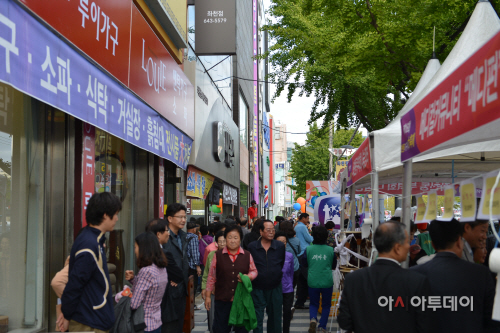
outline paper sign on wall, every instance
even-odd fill
[[[415,221],[416,224],[420,223],[424,223],[429,222],[425,220],[426,206],[425,201],[424,203],[423,199],[421,195],[419,196],[417,196],[417,213]]]
[[[490,216],[490,206],[491,192],[496,180],[499,170],[488,173],[483,176],[483,193],[477,215],[477,219],[484,219],[489,220]],[[496,219],[500,218],[500,183],[498,183],[493,196],[492,209],[492,217]]]
[[[449,221],[454,217],[454,213],[453,206],[454,202],[455,190],[454,185],[449,186],[445,187],[444,194],[444,211],[442,216],[438,218],[438,220],[443,221]]]
[[[476,189],[475,185],[474,180],[466,180],[461,183],[460,189],[461,199],[461,206],[462,214],[460,222],[470,222],[475,221],[476,215],[476,207],[477,203],[476,198]]]

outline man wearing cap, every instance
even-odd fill
[[[257,217],[257,204],[255,200],[252,200],[251,203],[251,207],[249,207],[247,212],[248,214],[248,218],[249,220],[253,220],[253,218]]]

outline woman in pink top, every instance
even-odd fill
[[[143,305],[146,327],[145,332],[161,333],[161,328],[162,324],[161,317],[161,302],[167,285],[168,279],[166,268],[167,264],[167,260],[160,246],[158,239],[153,233],[147,232],[136,236],[134,249],[137,260],[137,265],[140,269],[136,277],[132,271],[126,271],[126,279],[130,281],[133,285],[132,292],[131,308],[136,309]]]

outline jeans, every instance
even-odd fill
[[[293,291],[289,293],[283,293],[283,333],[289,333],[290,331],[290,326],[292,313],[291,312],[291,308],[293,305],[294,292]]]
[[[269,290],[255,289],[251,293],[254,304],[258,325],[253,331],[253,333],[263,333],[264,309],[268,315],[267,328],[267,333],[282,333],[282,328],[281,324],[282,316],[282,311],[283,301],[282,286],[280,282],[279,286]]]
[[[310,306],[309,310],[310,314],[310,319],[317,319],[319,305],[320,295],[321,293],[322,301],[322,314],[319,323],[318,327],[326,329],[331,307],[331,301],[333,290],[333,286],[328,288],[313,288],[309,287]]]
[[[161,325],[160,327],[152,331],[146,331],[144,332],[151,333],[161,333]]]

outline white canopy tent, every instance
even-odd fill
[[[430,60],[420,81],[410,98],[394,120],[386,128],[370,133],[371,147],[372,171],[371,179],[366,177],[358,181],[355,186],[363,187],[371,185],[374,203],[378,202],[378,184],[402,182],[406,175],[405,183],[416,181],[453,182],[458,179],[464,179],[493,170],[500,168],[500,121],[495,121],[438,146],[406,163],[407,168],[406,173],[401,160],[401,131],[400,118],[409,111],[500,30],[500,20],[492,6],[488,1],[479,1],[463,33],[441,67],[436,59]],[[408,200],[403,205],[407,212],[403,217],[409,215],[409,205],[408,201],[411,193],[411,186],[407,186],[407,195],[402,196]],[[378,205],[374,204],[374,215],[378,217]],[[347,179],[347,170],[343,170],[342,179]],[[378,220],[374,219],[374,229]]]

